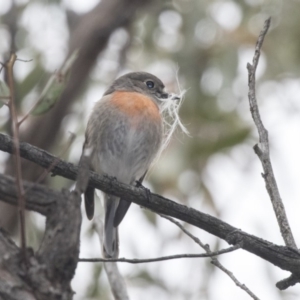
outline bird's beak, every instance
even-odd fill
[[[181,98],[179,95],[175,94],[171,94],[171,100],[180,100]]]
[[[161,94],[161,99],[167,99],[176,100],[180,100],[181,98],[176,94],[164,92]]]

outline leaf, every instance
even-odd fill
[[[64,64],[61,69],[58,73],[52,75],[48,81],[41,94],[40,97],[32,111],[31,114],[35,115],[39,115],[48,112],[56,103],[63,91],[67,83],[68,79],[68,74],[72,65],[77,57],[77,51],[75,51]]]
[[[55,74],[50,77],[50,78],[44,89],[41,94],[40,98],[37,105],[32,112],[33,115],[39,115],[45,113],[51,109],[55,104],[62,92],[65,86],[66,81],[65,79],[61,79],[59,78],[59,74]]]
[[[38,63],[30,72],[23,81],[18,83],[17,90],[18,95],[22,95],[22,97],[20,97],[20,101],[32,90],[37,83],[42,82],[40,81],[46,78],[44,71],[45,72],[40,63]]]
[[[10,93],[9,88],[5,82],[1,81],[0,82],[0,108],[6,103],[8,99],[5,99],[5,98],[10,96]]]
[[[5,82],[1,81],[0,82],[0,97],[9,97],[10,95],[10,93],[9,88]]]

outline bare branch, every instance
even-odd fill
[[[256,46],[252,66],[249,62],[247,66],[249,78],[249,91],[248,95],[251,114],[258,131],[259,137],[259,144],[254,145],[254,150],[261,161],[264,171],[263,178],[265,179],[266,187],[270,197],[273,207],[280,229],[283,238],[287,246],[297,249],[297,247],[286,215],[285,210],[276,182],[270,158],[269,147],[268,132],[265,128],[262,122],[259,111],[256,98],[256,88],[255,75],[260,56],[261,48],[263,44],[264,38],[269,28],[271,19],[270,18],[265,21],[264,27],[259,36]]]
[[[93,258],[89,259],[87,258],[83,258],[79,259],[79,262],[123,262],[135,264],[142,263],[148,263],[162,261],[177,259],[186,258],[204,258],[216,256],[232,252],[237,250],[241,248],[241,244],[237,244],[237,245],[224,249],[206,254],[208,253],[194,254],[182,254],[166,256],[159,257],[155,258],[143,259],[129,259],[125,258],[111,259]]]
[[[159,195],[153,194],[141,186],[142,187],[136,187],[124,184],[109,176],[101,176],[91,171],[89,185],[90,187],[99,189],[106,193],[121,197],[151,210],[157,213],[172,216],[204,230],[224,240],[233,245],[241,244],[243,249],[260,257],[284,270],[287,270],[298,275],[300,267],[300,254],[298,250],[289,247],[279,246],[262,239],[249,234],[238,229],[214,217],[191,208],[174,202]],[[72,180],[76,180],[78,168],[71,164],[59,159],[45,151],[26,143],[20,143],[20,155],[24,158],[36,163],[47,169],[56,158],[60,161],[55,166],[52,171],[55,175],[59,175]],[[13,145],[12,138],[0,133],[0,150],[12,153]],[[12,196],[4,198],[7,187],[0,183],[0,195],[3,200],[12,204],[17,204],[12,200]],[[29,195],[35,195],[33,187],[27,197],[27,202],[31,205],[37,208],[37,202],[32,203]],[[7,178],[6,176],[0,174],[0,179]],[[39,190],[44,187],[40,185],[36,185]],[[24,182],[24,186],[26,189],[28,183]],[[38,196],[34,197],[38,202]]]
[[[261,48],[266,34],[269,28],[271,19],[270,18],[265,21],[263,30],[261,32],[256,45],[252,66],[250,63],[247,64],[249,85],[249,90],[248,95],[251,114],[258,131],[259,137],[259,144],[254,145],[254,150],[262,164],[264,172],[263,177],[265,181],[267,191],[268,191],[282,236],[286,245],[297,250],[297,246],[292,233],[278,188],[275,178],[270,158],[268,132],[263,125],[258,108],[256,96],[256,86],[255,75],[259,60]],[[300,281],[300,277],[293,274],[290,277],[277,283],[277,287],[282,290]]]
[[[296,284],[300,282],[300,276],[297,276],[293,274],[291,276],[278,282],[277,284],[276,282],[276,287],[281,290],[284,290],[290,287],[290,286],[294,286]]]
[[[20,221],[20,234],[22,251],[24,256],[25,261],[27,261],[26,256],[26,243],[25,220],[25,205],[24,190],[22,180],[22,174],[20,157],[19,146],[19,131],[17,123],[17,115],[15,105],[15,95],[14,82],[13,67],[17,57],[15,53],[12,53],[8,62],[5,67],[7,69],[8,79],[8,83],[10,94],[9,106],[11,117],[13,137],[14,137],[14,154],[15,152],[14,158],[15,166],[16,182],[18,189],[18,210]]]
[[[53,190],[41,185],[34,183],[23,181],[24,187],[28,192],[27,193],[26,209],[34,211],[46,216],[54,209],[56,202],[60,197],[60,192]],[[15,184],[15,178],[6,175],[0,174],[0,192],[1,200],[12,205],[17,205],[18,203],[17,188]]]
[[[32,59],[25,60],[23,59],[17,58],[16,61],[25,62],[31,62],[34,60]]]
[[[268,261],[282,269],[298,274],[300,267],[300,252],[293,248],[275,245],[269,242],[249,234],[238,229],[214,217],[191,208],[174,202],[159,195],[153,194],[143,187],[136,187],[124,184],[119,182],[114,178],[107,176],[102,176],[90,171],[90,177],[89,186],[93,188],[99,189],[106,193],[121,197],[142,206],[150,209],[157,213],[167,215],[179,219],[204,230],[224,240],[233,245],[241,244],[243,249],[256,255]],[[49,167],[53,161],[58,160],[52,171],[55,175],[59,175],[72,180],[76,180],[78,168],[71,164],[59,159],[45,151],[26,143],[20,143],[20,155],[24,158],[36,163],[45,168]],[[0,149],[13,154],[13,144],[12,139],[8,136],[0,133]],[[12,204],[16,205],[11,193],[9,198],[6,195],[7,187],[0,182],[0,195],[3,200]],[[35,195],[34,189],[31,189],[27,197],[27,202],[31,201],[29,195]],[[6,176],[0,174],[0,180],[6,180]],[[37,208],[37,202],[29,204]],[[28,183],[23,182],[26,189]],[[44,199],[46,200],[47,193],[45,192]],[[36,185],[41,189],[42,185]],[[34,197],[38,202],[38,196]]]
[[[244,249],[267,260],[282,269],[297,273],[300,266],[300,254],[293,249],[287,247],[279,246],[273,244],[239,230],[220,220],[211,216],[207,215],[154,194],[149,193],[146,195],[142,188],[134,188],[117,182],[115,179],[104,176],[95,175],[91,172],[91,182],[95,188],[106,186],[103,190],[110,191],[114,190],[116,195],[126,195],[130,201],[149,208],[157,212],[167,214],[173,216],[207,231],[231,243],[240,245]],[[41,185],[30,183],[24,181],[24,187],[29,190],[27,195],[26,208],[40,213],[47,216],[53,209],[60,193]],[[0,174],[0,195],[2,200],[13,205],[17,205],[17,194],[14,180],[10,177]]]
[[[196,237],[192,234],[179,223],[179,222],[168,216],[163,215],[159,215],[162,217],[168,220],[173,223],[177,226],[187,235],[196,243],[208,253],[206,254],[211,255],[211,257],[212,261],[211,263],[228,275],[233,281],[236,285],[245,291],[251,297],[255,300],[259,300],[259,298],[252,292],[250,290],[245,284],[243,284],[236,278],[232,272],[231,272],[221,264],[217,258],[213,256],[212,255],[214,252],[211,251],[209,245],[207,244],[202,243],[200,239]]]
[[[252,298],[256,300],[260,300],[259,299],[246,285],[241,283],[234,275],[234,274],[222,265],[216,258],[212,258],[212,264],[219,268],[221,270],[229,276],[235,284],[243,290]],[[209,252],[210,250],[208,244],[206,247]]]
[[[59,155],[58,159],[54,160],[50,166],[45,170],[44,171],[38,178],[35,182],[35,183],[39,183],[43,181],[55,166],[59,161],[60,157],[64,155],[70,147],[74,141],[76,137],[77,136],[73,133],[69,133],[71,134],[67,143],[64,148]],[[24,192],[27,193],[27,190]]]

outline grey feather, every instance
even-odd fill
[[[104,235],[104,239],[103,252],[106,258],[116,258],[118,257],[119,249],[118,228],[114,226],[114,218],[117,207],[119,203],[119,199],[113,196],[107,195],[105,195],[105,214]]]

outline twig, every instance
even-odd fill
[[[235,284],[243,290],[252,298],[256,300],[260,300],[259,299],[246,285],[241,283],[234,275],[234,274],[222,265],[216,258],[212,258],[212,264],[219,268],[221,270],[229,276]],[[209,247],[207,244],[207,249],[209,252]]]
[[[222,265],[216,257],[210,255],[215,253],[211,251],[209,245],[202,243],[200,239],[196,237],[192,234],[179,223],[179,222],[168,216],[159,214],[161,217],[166,219],[173,223],[177,226],[187,235],[196,243],[207,252],[207,254],[211,256],[212,261],[211,263],[228,275],[236,285],[242,289],[247,293],[249,294],[249,296],[256,300],[260,299],[252,292],[250,290],[246,285],[241,283],[234,275],[234,274]]]
[[[27,62],[31,62],[34,60],[32,59],[25,60],[23,59],[17,58],[16,61]]]
[[[94,258],[88,259],[84,259],[86,258],[79,259],[79,262],[123,262],[135,264],[142,263],[148,263],[162,261],[177,259],[186,258],[205,258],[209,257],[216,256],[232,252],[241,248],[241,245],[237,244],[237,245],[224,249],[206,254],[208,253],[194,254],[182,254],[166,256],[159,257],[155,258],[143,259],[129,259],[125,258],[111,259]]]
[[[300,277],[293,274],[291,276],[280,281],[276,283],[276,287],[280,290],[284,290],[290,287],[290,286],[294,286],[295,284],[299,283]]]
[[[174,224],[178,227],[188,236],[196,243],[202,248],[205,250],[206,250],[205,245],[206,244],[202,243],[200,239],[196,237],[192,234],[186,229],[177,221],[173,219],[173,218],[166,215],[159,214],[159,216],[168,220]]]
[[[14,154],[15,152],[14,158],[15,162],[16,182],[18,189],[18,210],[20,221],[20,226],[21,246],[23,255],[26,263],[27,262],[26,251],[26,243],[25,220],[25,204],[24,191],[22,179],[21,163],[20,159],[19,138],[19,132],[17,124],[17,116],[15,106],[14,84],[13,67],[17,57],[15,53],[12,53],[9,60],[6,65],[8,77],[8,84],[10,92],[10,96],[9,105],[11,115],[12,127],[14,146]]]
[[[263,42],[270,25],[271,17],[265,21],[264,27],[260,34],[255,49],[252,66],[249,62],[247,65],[248,73],[248,80],[249,90],[248,95],[251,114],[258,131],[259,137],[259,144],[254,145],[254,150],[262,164],[264,172],[263,177],[265,181],[267,190],[269,194],[277,220],[280,228],[281,234],[287,246],[297,249],[297,247],[287,218],[282,200],[279,193],[270,158],[269,147],[268,132],[265,128],[262,122],[257,104],[255,75]]]

